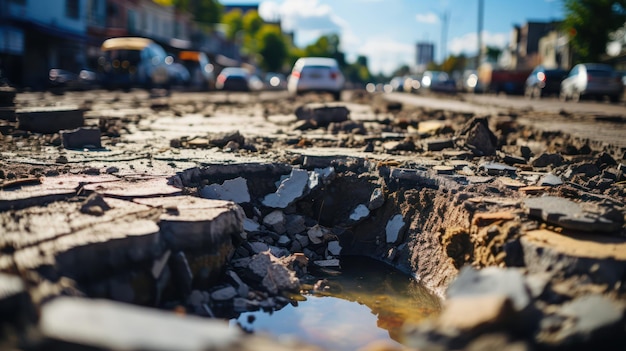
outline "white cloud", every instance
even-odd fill
[[[460,37],[453,38],[448,44],[449,53],[456,55],[463,53],[475,55],[478,50],[478,40],[477,33],[468,33]],[[507,45],[509,38],[509,34],[505,33],[491,33],[487,31],[483,31],[482,34],[483,46],[492,46],[502,48]]]
[[[375,38],[369,38],[364,44],[359,47],[357,51],[359,55],[363,55],[368,57],[368,66],[373,73],[379,73],[390,74],[402,65],[411,65],[415,60],[415,45],[402,43],[395,41],[391,38],[387,37],[377,37]]]
[[[317,0],[286,0],[279,4],[274,1],[264,1],[260,3],[259,10],[259,14],[265,19],[275,19],[280,18],[283,26],[286,30],[339,31],[342,27],[346,26],[346,22],[334,14],[332,8],[328,5],[322,4]]]
[[[439,17],[434,13],[430,12],[430,13],[421,14],[417,14],[416,17],[416,21],[421,23],[434,24],[435,24],[439,22]]]
[[[284,31],[295,31],[295,37],[296,45],[302,47],[311,43],[321,36],[333,33],[340,35],[341,48],[345,50],[346,46],[355,46],[356,37],[350,34],[351,30],[347,22],[335,14],[331,6],[325,4],[321,4],[319,0],[285,0],[279,3],[278,1],[262,1],[259,6],[259,13],[261,17],[267,20],[276,20],[281,19]]]

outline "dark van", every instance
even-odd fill
[[[98,69],[102,77],[104,87],[109,89],[139,87],[148,89],[156,87],[167,87],[169,82],[166,60],[167,55],[163,48],[148,38],[134,37],[119,37],[105,40],[101,46],[101,50],[103,54],[98,61]]]

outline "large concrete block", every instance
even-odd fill
[[[16,115],[19,129],[26,130],[37,133],[51,134],[67,129],[75,129],[84,125],[84,111],[75,106],[63,106],[59,107],[42,107],[19,109],[16,111]]]
[[[230,328],[225,321],[190,316],[182,317],[171,312],[134,306],[128,304],[109,301],[64,297],[59,297],[43,306],[39,323],[39,330],[52,347],[60,350],[63,345],[84,347],[107,350],[193,351],[204,350],[232,350],[244,335],[236,328]]]
[[[189,196],[179,196],[175,197],[167,197],[135,199],[135,202],[153,207],[159,207],[164,209],[160,216],[159,223],[163,238],[170,248],[176,251],[201,251],[205,254],[215,254],[221,251],[226,246],[232,249],[231,236],[240,234],[243,230],[243,223],[245,215],[241,207],[232,202],[217,200],[211,200]]]
[[[565,235],[542,229],[527,232],[520,240],[524,254],[524,262],[529,271],[535,273],[554,273],[565,276],[580,275],[588,275],[596,284],[606,284],[611,287],[617,284],[624,284],[623,280],[626,275],[626,239],[621,237],[606,236],[594,234],[573,234]]]

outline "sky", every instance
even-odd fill
[[[414,66],[416,54],[416,43],[425,41],[435,43],[435,61],[440,62],[442,57],[452,54],[476,55],[478,46],[477,41],[479,0],[284,0],[219,0],[223,5],[242,4],[259,4],[259,14],[266,20],[282,19],[283,29],[295,32],[295,44],[301,48],[313,42],[322,35],[334,33],[340,36],[341,49],[346,54],[347,62],[353,62],[359,54],[367,56],[370,72],[389,74],[402,65]],[[561,0],[483,0],[484,8],[483,27],[483,44],[503,48],[509,43],[513,26],[533,21],[563,20],[564,12]],[[443,39],[444,20],[447,16],[447,35]]]

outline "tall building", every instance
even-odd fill
[[[434,53],[435,47],[433,43],[429,42],[418,42],[416,45],[416,72],[420,73],[424,72],[427,68],[428,64],[434,61]]]

